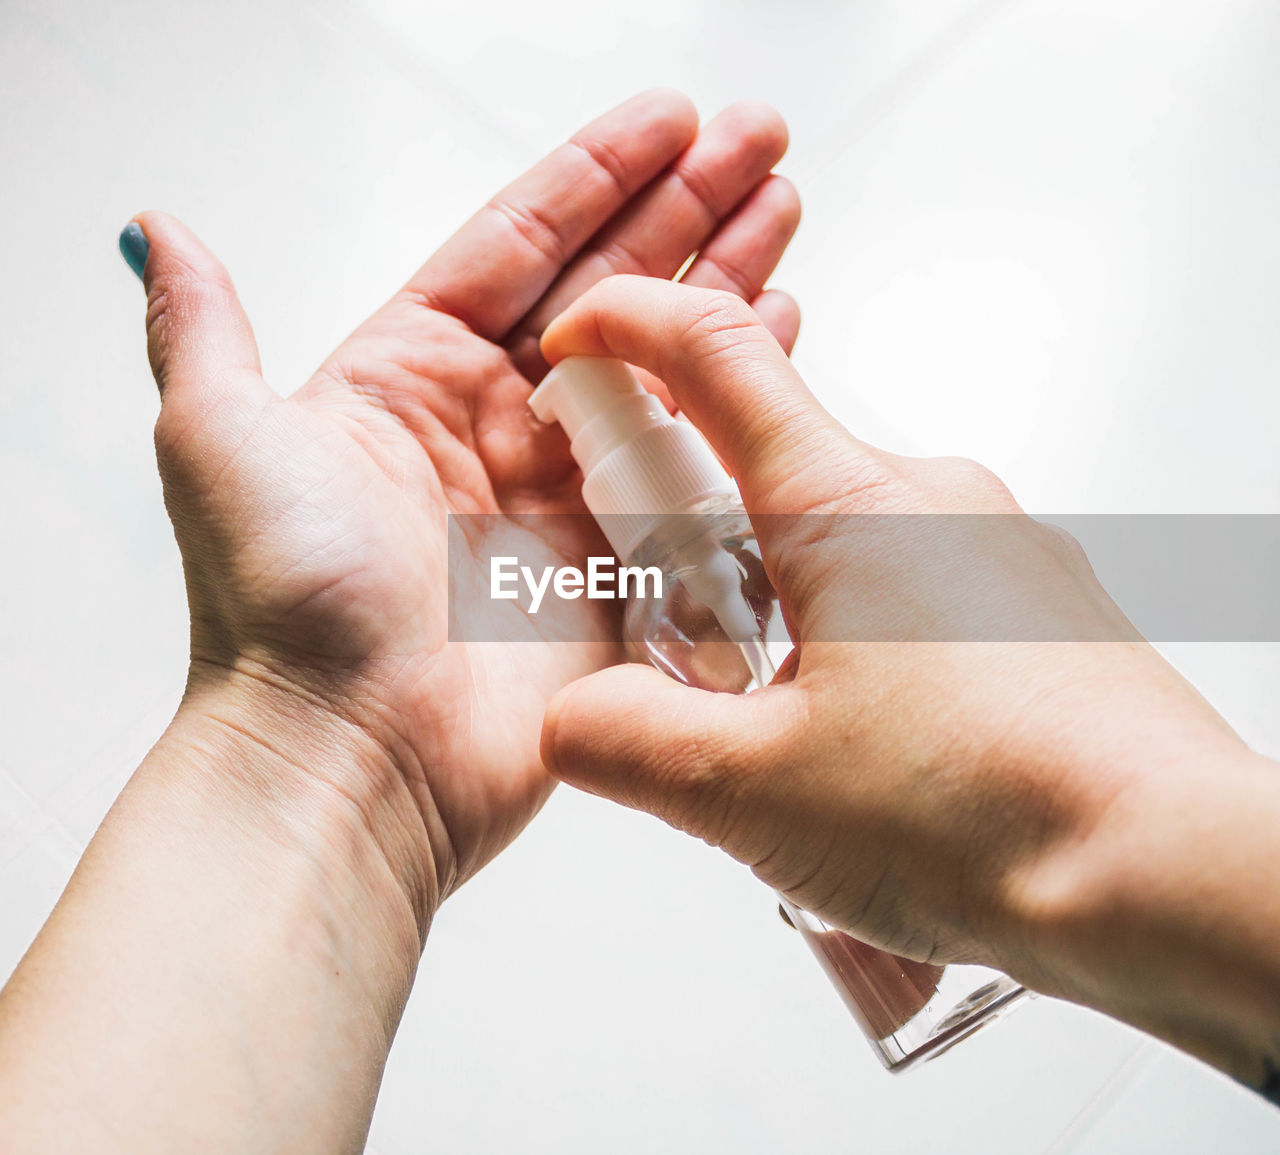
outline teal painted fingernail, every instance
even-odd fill
[[[125,261],[138,278],[142,279],[149,251],[149,244],[143,231],[137,222],[129,222],[122,231],[119,238],[119,248]]]

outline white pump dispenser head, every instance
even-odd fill
[[[626,561],[634,550],[668,518],[691,512],[698,503],[714,497],[737,499],[736,486],[693,426],[673,419],[659,400],[644,389],[626,364],[614,358],[568,357],[548,373],[527,402],[539,421],[560,423],[570,438],[572,454],[584,473],[583,498],[620,560]],[[678,549],[681,580],[696,599],[710,608],[731,640],[740,644],[759,636],[759,624],[741,592],[741,573],[735,560],[705,535],[695,534]]]
[[[559,421],[571,441],[571,452],[584,473],[583,498],[622,561],[667,517],[685,512],[698,501],[717,496],[736,496],[736,486],[696,430],[671,416],[659,400],[645,390],[626,364],[613,358],[579,356],[566,358],[550,371],[527,402],[538,419],[549,424]]]

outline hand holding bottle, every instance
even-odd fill
[[[1069,538],[1026,517],[996,478],[969,461],[908,459],[881,452],[849,435],[817,404],[778,345],[745,303],[722,294],[636,277],[616,277],[589,291],[548,328],[542,350],[552,364],[569,355],[615,356],[657,374],[736,476],[797,647],[772,687],[746,698],[689,688],[643,666],[618,666],[573,683],[552,700],[543,729],[543,759],[562,779],[663,818],[729,852],[803,907],[873,944],[914,959],[988,962],[1036,989],[1083,1001],[1163,1035],[1261,1086],[1280,1031],[1273,993],[1280,975],[1280,905],[1258,895],[1255,881],[1280,867],[1273,831],[1280,818],[1280,779],[1130,627]],[[860,535],[857,514],[1004,513],[949,553],[945,575],[892,549],[893,536]],[[1075,641],[947,641],[956,581],[993,599],[1027,638],[1066,637]],[[925,637],[931,641],[849,642],[851,618],[858,637]],[[1219,852],[1211,870],[1185,853],[1192,845]]]

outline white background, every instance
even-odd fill
[[[806,223],[778,278],[807,311],[797,360],[825,401],[858,433],[904,452],[962,452],[996,468],[1032,512],[1279,511],[1280,8],[1267,0],[646,0],[645,4],[316,0],[309,3],[4,0],[0,8],[0,381],[0,720],[0,976],[18,961],[115,792],[171,714],[184,675],[185,621],[179,562],[161,504],[149,438],[157,404],[144,359],[142,292],[115,252],[116,233],[134,211],[159,206],[183,216],[228,263],[256,326],[270,380],[287,392],[487,194],[596,112],[642,87],[668,83],[688,90],[706,115],[739,96],[771,99],[793,125],[788,171],[806,200]],[[440,912],[387,1073],[370,1152],[721,1152],[1226,1153],[1280,1150],[1280,1115],[1222,1078],[1094,1014],[1041,1000],[917,1074],[884,1075],[815,965],[747,871],[650,820],[562,790],[526,835]],[[1180,646],[1168,651],[1256,746],[1280,755],[1280,653],[1275,646]]]

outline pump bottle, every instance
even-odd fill
[[[746,692],[766,686],[791,645],[748,518],[734,484],[700,434],[686,422],[675,419],[622,362],[607,358],[569,357],[553,368],[528,401],[539,421],[561,424],[583,474],[583,498],[622,564],[661,570],[661,596],[629,599],[624,624],[628,653],[687,684],[717,691]],[[995,970],[972,965],[937,966],[900,958],[854,939],[779,895],[781,914],[807,942],[887,1069],[898,1071],[939,1054],[984,1025],[1024,994],[1023,987]]]

